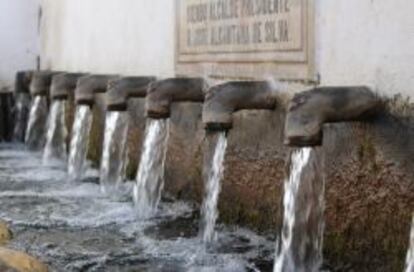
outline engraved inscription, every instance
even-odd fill
[[[181,5],[179,38],[180,42],[180,53],[185,53],[234,52],[267,51],[300,50],[302,47],[302,22],[303,0],[187,0]]]
[[[265,75],[271,75],[281,79],[313,81],[317,79],[314,67],[314,0],[177,0],[177,49],[176,68],[177,74],[186,75],[208,75],[220,77],[251,78],[261,78]]]

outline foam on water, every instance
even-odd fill
[[[67,178],[65,168],[46,165],[42,164],[40,154],[13,148],[9,149],[0,144],[0,165],[7,165],[8,173],[0,168],[0,217],[9,223],[15,235],[10,246],[36,256],[51,266],[51,271],[172,271],[180,272],[195,271],[258,271],[254,260],[260,259],[261,263],[265,258],[271,265],[272,251],[272,242],[247,230],[226,228],[222,226],[217,230],[218,242],[210,247],[206,247],[203,242],[197,235],[197,216],[193,206],[183,202],[161,202],[156,215],[148,220],[141,220],[137,214],[130,193],[118,199],[109,198],[100,192],[99,183],[87,183],[78,181],[64,182]],[[125,183],[125,191],[131,191],[133,184]],[[181,219],[186,223],[180,224]]]

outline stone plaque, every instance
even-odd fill
[[[313,0],[177,0],[177,73],[185,75],[201,75],[217,77],[254,78],[273,77],[282,79],[311,81],[315,80],[314,69],[314,33]]]

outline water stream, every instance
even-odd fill
[[[67,148],[66,144],[67,136],[67,129],[65,119],[65,112],[66,100],[55,100],[52,104],[48,121],[48,126],[46,136],[46,144],[44,150],[43,157],[43,161],[46,162],[56,159],[62,160],[66,160],[67,154]]]
[[[164,272],[168,271],[181,272],[271,272],[273,255],[273,242],[243,228],[222,225],[217,231],[217,242],[207,250],[197,235],[198,227],[198,211],[191,204],[183,202],[159,202],[157,216],[147,220],[141,220],[131,202],[131,196],[122,200],[114,200],[101,193],[99,184],[82,181],[65,182],[67,175],[65,166],[44,165],[40,154],[27,151],[24,146],[16,145],[0,144],[0,218],[8,223],[14,235],[8,247],[26,252],[35,256],[50,267],[50,272],[87,272],[110,271],[124,272],[137,271]]]
[[[45,96],[35,96],[34,100],[30,110],[29,119],[26,130],[25,141],[27,145],[30,149],[37,150],[43,148],[45,139],[45,133],[47,120],[48,116],[48,112],[47,97]]]
[[[81,179],[84,175],[86,171],[86,160],[89,141],[89,136],[91,128],[92,122],[92,115],[90,106],[86,105],[79,105],[76,109],[75,117],[73,126],[72,130],[72,134],[69,153],[68,168],[68,173],[71,180],[77,180]]]
[[[20,142],[24,142],[26,130],[28,123],[30,108],[30,95],[26,93],[20,93],[16,94],[16,104],[14,109],[15,113],[15,125],[13,131],[13,140],[16,141]]]
[[[283,204],[284,208],[283,221],[281,236],[277,242],[274,272],[319,272],[322,264],[322,252],[324,221],[323,213],[324,211],[324,179],[321,175],[320,163],[316,155],[316,151],[310,148],[304,148],[293,152],[291,159],[290,176],[285,182]]]
[[[212,159],[205,162],[204,170],[205,172],[205,194],[201,210],[201,220],[200,224],[202,237],[204,242],[211,242],[216,240],[215,226],[218,216],[218,207],[217,209],[219,195],[221,188],[221,180],[223,176],[225,151],[227,146],[227,138],[225,132],[221,132],[217,135],[216,144]]]
[[[406,263],[405,272],[414,272],[414,217],[413,217],[411,229],[409,245],[409,248],[406,259]]]
[[[161,197],[161,193],[164,186],[164,167],[166,155],[169,130],[169,119],[163,119],[157,120],[151,119],[147,121],[145,137],[139,166],[136,179],[136,183],[133,195],[135,204],[139,215],[144,218],[152,216],[155,212]]]
[[[111,112],[107,112],[102,156],[100,172],[100,180],[102,191],[107,193],[112,192],[118,188],[121,183],[125,180],[125,168],[127,164],[127,139],[129,119],[128,112],[109,111]]]

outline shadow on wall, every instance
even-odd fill
[[[0,90],[0,141],[11,141],[13,136],[14,126],[14,111],[13,113],[14,105],[14,100],[13,93],[12,93],[6,89],[2,89],[4,90]]]

